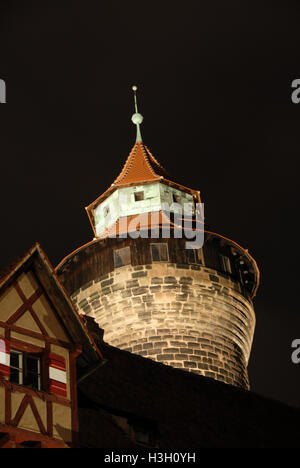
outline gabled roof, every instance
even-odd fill
[[[83,357],[87,362],[92,363],[97,361],[103,357],[93,339],[90,335],[83,320],[78,313],[45,254],[37,242],[22,258],[11,264],[9,269],[2,270],[2,275],[0,274],[0,295],[2,290],[13,282],[16,277],[22,272],[27,270],[32,269],[40,282],[52,304],[59,315],[71,339],[74,343],[82,346]]]

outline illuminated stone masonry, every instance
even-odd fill
[[[204,212],[200,191],[183,185],[169,174],[143,142],[140,127],[144,117],[138,112],[136,92],[137,87],[133,86],[135,110],[131,120],[136,126],[136,140],[120,172],[111,185],[85,208],[94,234],[94,239],[66,256],[57,267],[57,272],[68,293],[73,299],[80,313],[90,315],[104,331],[104,340],[109,344],[168,365],[248,389],[249,385],[247,368],[255,326],[255,317],[252,304],[259,284],[259,271],[255,261],[247,250],[228,238],[210,231],[204,220]],[[195,154],[185,154],[180,160],[181,165],[192,159]]]
[[[199,265],[181,265],[169,263],[153,262],[152,264],[136,266],[129,265],[119,268],[88,283],[71,295],[80,312],[94,317],[100,327],[105,330],[104,340],[114,346],[178,368],[204,375],[240,387],[249,388],[247,369],[255,323],[255,317],[252,305],[242,294],[240,284],[229,279],[215,270]]]

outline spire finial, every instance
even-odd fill
[[[132,85],[132,89],[134,93],[134,99],[135,109],[135,113],[133,114],[131,119],[133,123],[137,126],[136,143],[138,142],[142,142],[141,132],[140,129],[140,125],[143,121],[143,117],[139,112],[138,114],[137,98],[136,96],[137,86],[134,85],[133,87]]]

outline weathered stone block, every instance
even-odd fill
[[[148,294],[148,295],[143,296],[142,299],[144,302],[153,302],[154,300],[154,299],[153,295]]]
[[[148,273],[145,271],[138,271],[140,272],[136,272],[132,273],[132,278],[139,278],[147,276]]]
[[[133,279],[131,280],[127,280],[126,282],[126,286],[127,288],[131,288],[138,287],[139,285],[139,283],[137,279]]]
[[[143,349],[148,349],[153,348],[153,343],[149,342],[143,344]]]
[[[209,277],[212,282],[219,282],[219,278],[217,276],[210,274]]]
[[[125,286],[125,285],[121,283],[116,283],[118,284],[112,284],[111,288],[112,292],[114,292],[124,290]]]
[[[161,291],[161,286],[159,285],[155,286],[150,286],[150,291],[151,293],[155,293]]]
[[[180,353],[182,354],[186,354],[184,353],[189,354],[190,354],[191,350],[188,348],[180,348]]]
[[[101,282],[101,287],[104,288],[112,284],[114,280],[111,278],[112,279],[105,280]]]
[[[180,352],[179,348],[171,347],[167,348],[165,348],[162,350],[164,354],[169,353],[178,353]]]
[[[184,285],[188,285],[192,284],[193,280],[193,278],[189,277],[181,277],[180,280],[180,284]]]
[[[154,277],[151,279],[151,283],[154,284],[158,285],[156,284],[162,284],[163,282],[163,278],[158,277]]]
[[[196,368],[197,367],[197,363],[193,361],[184,361],[184,367],[192,368]]]
[[[104,330],[104,340],[113,345],[168,364],[215,378],[248,389],[248,380],[246,366],[254,328],[255,317],[252,306],[246,297],[242,296],[237,285],[213,270],[195,265],[170,264],[157,262],[150,265],[142,265],[123,267],[88,283],[71,296],[77,305],[79,312],[93,315]]]
[[[167,361],[172,360],[174,359],[174,355],[172,354],[159,354],[161,355],[157,355],[157,360],[160,361]]]
[[[136,287],[138,288],[133,288],[132,291],[133,295],[137,295],[146,294],[147,292],[147,288],[145,287]]]

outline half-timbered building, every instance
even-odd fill
[[[81,368],[82,375],[92,367],[100,364],[102,359],[100,352],[88,332],[83,319],[78,315],[42,249],[37,243],[26,255],[5,272],[0,280],[0,447],[35,447],[56,448],[75,446],[78,429],[76,372],[76,360]]]

